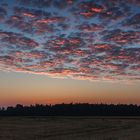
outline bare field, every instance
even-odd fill
[[[139,117],[135,118],[129,117],[0,117],[0,140],[140,140],[140,119]]]

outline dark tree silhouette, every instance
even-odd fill
[[[94,104],[82,103],[78,103],[72,104],[74,103],[68,104],[66,104],[62,103],[64,104],[47,105],[37,104],[35,105],[25,106],[18,104],[14,107],[0,108],[0,116],[140,116],[140,106],[131,104],[130,105],[122,104],[116,104],[118,105],[110,104]]]

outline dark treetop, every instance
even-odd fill
[[[78,103],[72,104],[74,103],[66,104],[62,103],[64,104],[46,105],[42,105],[37,104],[35,105],[25,106],[18,104],[14,107],[0,108],[0,116],[140,116],[140,106],[136,105],[131,105],[133,104],[128,105],[124,104],[116,104],[118,105],[110,104],[94,104],[82,103]]]

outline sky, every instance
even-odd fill
[[[73,102],[106,103],[127,103],[140,104],[140,20],[140,0],[56,0],[1,0],[0,3],[0,106],[14,105],[18,103],[27,104],[44,103],[51,103],[51,104],[64,102],[68,103]]]

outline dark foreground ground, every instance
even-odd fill
[[[118,118],[120,117],[0,117],[0,140],[140,140],[140,118],[124,117]]]

